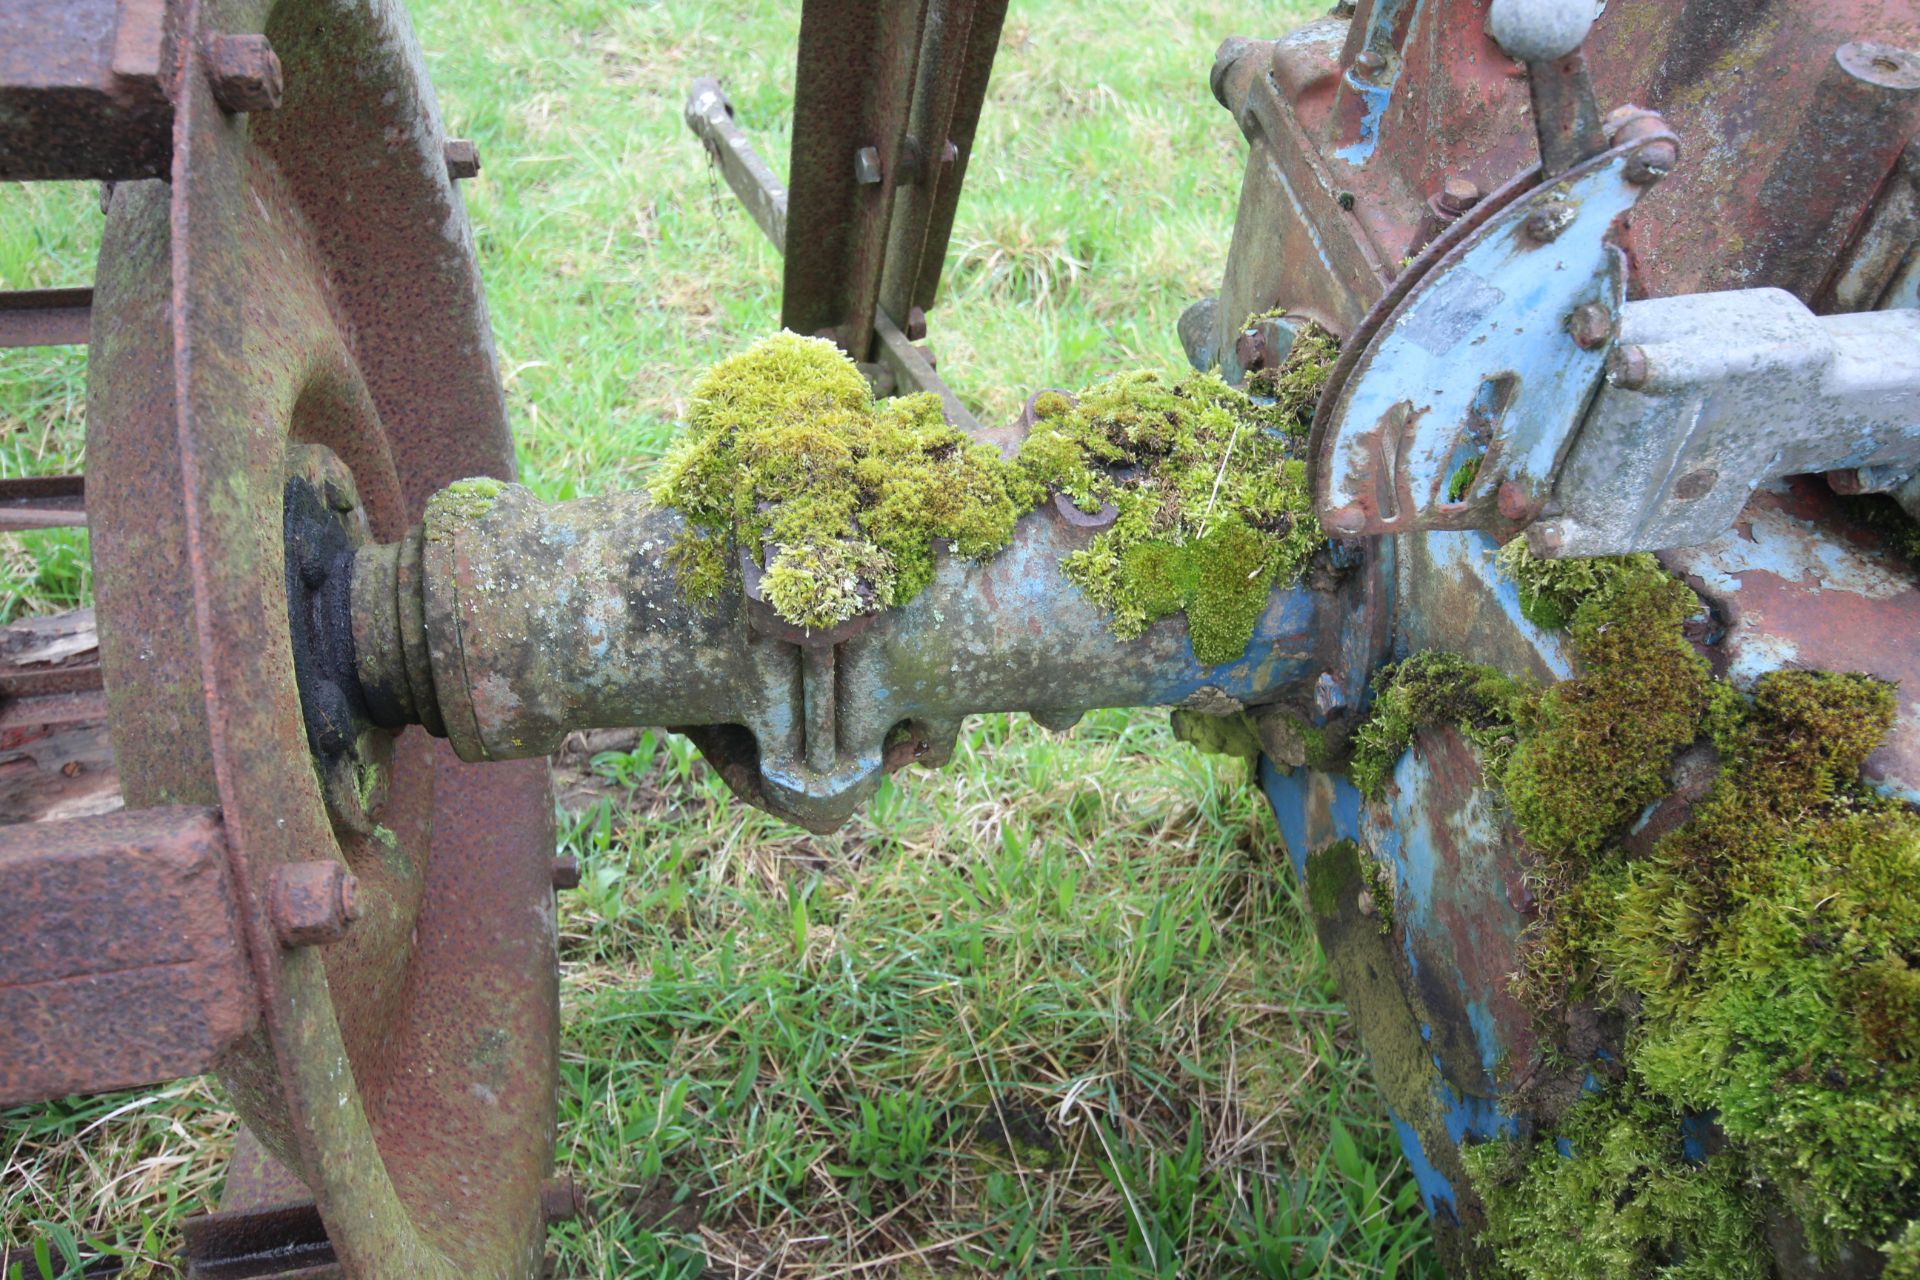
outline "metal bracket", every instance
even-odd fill
[[[1625,259],[1619,243],[1623,217],[1672,161],[1674,138],[1652,117],[1618,115],[1624,140],[1581,166],[1514,199],[1463,237],[1405,296],[1398,298],[1342,381],[1329,385],[1317,415],[1312,474],[1320,519],[1335,534],[1366,535],[1467,528],[1517,530],[1539,515],[1556,467],[1602,374],[1624,298]],[[1660,166],[1647,163],[1657,149]]]

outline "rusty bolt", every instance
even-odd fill
[[[1524,224],[1525,233],[1530,239],[1539,244],[1549,243],[1557,239],[1573,222],[1578,214],[1575,206],[1564,201],[1553,200],[1542,204],[1527,217]]]
[[[577,1182],[571,1174],[561,1174],[548,1179],[541,1187],[541,1204],[546,1223],[553,1224],[569,1221],[586,1216],[584,1198]]]
[[[357,880],[342,863],[334,859],[295,862],[278,868],[272,874],[269,902],[270,919],[282,944],[289,947],[322,945],[338,941],[362,912],[357,899]]]
[[[571,890],[578,887],[581,882],[581,870],[577,858],[569,857],[554,857],[551,869],[551,883],[555,890]]]
[[[1628,390],[1637,390],[1645,386],[1651,375],[1650,364],[1645,349],[1637,345],[1625,345],[1614,349],[1609,355],[1607,371],[1609,380],[1614,386]]]
[[[1589,351],[1602,347],[1612,338],[1614,329],[1613,318],[1608,308],[1598,303],[1584,303],[1574,308],[1568,318],[1567,326],[1570,334],[1578,346]]]
[[[1461,175],[1448,175],[1434,198],[1436,208],[1442,213],[1452,217],[1457,217],[1473,207],[1483,197],[1478,185]]]
[[[1671,139],[1656,138],[1638,149],[1628,158],[1623,174],[1630,183],[1643,186],[1657,183],[1669,173],[1678,159],[1677,146]]]
[[[861,185],[871,185],[879,183],[882,177],[880,158],[877,148],[872,146],[863,146],[856,151],[854,166],[856,182]]]
[[[909,309],[904,329],[905,335],[909,341],[916,342],[923,341],[927,335],[927,318],[923,309],[916,306]]]
[[[959,156],[959,146],[949,138],[943,145],[941,160],[943,165],[952,165],[958,162]]]
[[[1369,77],[1378,75],[1387,66],[1385,57],[1377,50],[1369,48],[1360,52],[1356,57],[1353,65],[1360,74]]]
[[[1321,523],[1325,529],[1338,534],[1357,534],[1367,526],[1368,518],[1365,510],[1359,503],[1346,506],[1327,511],[1321,516]]]
[[[1514,478],[1501,482],[1496,495],[1496,503],[1499,513],[1507,520],[1517,522],[1531,521],[1538,514],[1541,505],[1529,491],[1528,487]]]
[[[265,36],[256,34],[224,34],[213,36],[207,43],[205,58],[207,72],[214,97],[224,111],[235,114],[274,110],[280,107],[283,94],[283,81],[280,61]]]
[[[448,139],[442,149],[449,177],[456,181],[473,178],[480,172],[481,164],[476,145],[469,139]]]

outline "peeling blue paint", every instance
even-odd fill
[[[1383,86],[1371,84],[1358,78],[1350,70],[1345,76],[1346,87],[1359,98],[1363,105],[1363,113],[1360,121],[1357,139],[1353,144],[1338,149],[1335,154],[1343,161],[1356,167],[1363,166],[1370,161],[1378,145],[1383,120],[1392,100],[1393,80]]]
[[[1443,1210],[1447,1220],[1458,1222],[1457,1195],[1450,1181],[1427,1157],[1419,1134],[1389,1105],[1387,1109],[1427,1212],[1438,1220]]]

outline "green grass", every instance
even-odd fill
[[[781,1275],[1355,1276],[1432,1274],[1425,1223],[1304,917],[1273,821],[1239,765],[1174,744],[1160,712],[1108,712],[1061,736],[1006,715],[973,722],[948,770],[901,775],[839,836],[814,838],[736,804],[684,741],[654,734],[597,761],[608,798],[562,820],[584,882],[561,901],[565,1031],[560,1154],[599,1209],[553,1235],[559,1276]],[[720,73],[749,132],[784,169],[797,4],[431,1],[413,9],[451,132],[476,139],[486,168],[466,186],[526,479],[547,498],[641,484],[671,437],[696,373],[777,325],[779,261],[715,177],[679,115],[692,76]],[[1310,14],[1307,5],[1239,6],[1079,0],[1014,6],[930,333],[943,372],[987,422],[1006,420],[1034,388],[1082,386],[1123,368],[1181,368],[1173,321],[1186,303],[1216,288],[1230,235],[1244,144],[1206,89],[1214,46],[1227,34],[1270,34]],[[134,1276],[163,1274],[178,1217],[209,1205],[233,1122],[212,1085],[192,1083],[0,1114],[0,1248],[45,1247],[57,1275],[62,1232],[83,1252],[120,1252]],[[76,352],[0,351],[0,475],[50,473],[80,466],[85,360]],[[100,223],[91,187],[0,189],[0,287],[86,282]],[[87,599],[83,538],[8,538],[0,558],[0,617]]]

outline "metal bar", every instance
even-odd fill
[[[84,478],[79,475],[0,479],[0,533],[46,528],[85,526]],[[4,313],[0,311],[0,326],[4,326]]]
[[[0,180],[124,180],[167,176],[171,153],[172,108],[164,87],[174,57],[166,17],[166,0],[9,0],[0,7]]]
[[[925,309],[934,305],[963,185],[1008,5],[1007,0],[977,0],[966,44],[966,52],[946,136],[955,148],[952,162],[942,164],[936,192],[929,209],[924,239],[910,304]]]
[[[888,231],[907,153],[907,129],[929,0],[903,0],[874,6],[869,0],[805,0],[800,34],[789,186],[788,242],[801,248],[784,256],[782,326],[802,334],[829,334],[856,360],[869,360]]]
[[[92,287],[0,291],[0,348],[87,344],[89,337]]]
[[[334,1280],[343,1275],[316,1206],[307,1203],[236,1211],[227,1210],[188,1218],[182,1222],[183,1251],[187,1280]]]
[[[695,79],[684,116],[691,129],[700,137],[729,186],[778,251],[785,252],[787,216],[787,191],[734,122],[733,107],[716,80],[706,77]]]
[[[971,434],[979,434],[984,428],[946,383],[940,378],[924,352],[910,341],[902,330],[883,312],[876,312],[874,316],[879,362],[894,374],[898,388],[937,394],[941,397],[946,418],[954,426]]]
[[[208,809],[172,807],[0,827],[0,1106],[146,1084],[206,1072],[253,1026],[258,1016],[226,868],[226,844],[219,816]]]
[[[913,305],[933,214],[949,165],[950,128],[965,65],[974,7],[973,0],[931,0],[923,29],[913,95],[907,119],[906,151],[911,163],[913,181],[898,192],[888,229],[879,300],[880,309],[894,316],[907,317]]]
[[[729,184],[778,248],[784,248],[788,194],[742,132],[734,126],[731,107],[713,79],[703,77],[694,82],[685,114],[691,128],[715,151]],[[937,373],[923,350],[915,346],[884,310],[877,309],[871,314],[878,363],[892,374],[897,391],[933,392],[941,397],[948,422],[969,434],[979,434],[984,428]]]

